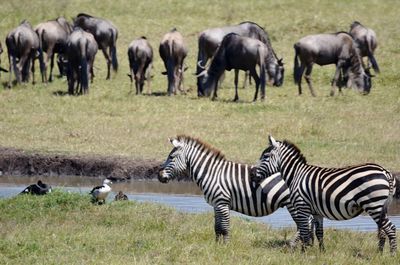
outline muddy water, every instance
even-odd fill
[[[168,205],[175,208],[180,211],[192,213],[211,212],[213,211],[212,207],[207,204],[203,198],[197,186],[191,182],[174,182],[166,184],[162,184],[156,180],[152,181],[142,181],[133,180],[125,182],[117,182],[112,184],[113,193],[107,199],[112,200],[116,192],[120,190],[127,194],[129,199],[144,202],[149,201]],[[93,186],[101,185],[102,179],[90,177],[42,177],[42,181],[56,187],[69,191],[85,193],[89,192]],[[5,198],[15,196],[25,188],[29,184],[36,183],[39,177],[10,177],[0,176],[0,198]],[[348,229],[360,231],[376,231],[376,225],[370,217],[361,215],[353,219],[345,221],[338,221],[324,220],[324,226],[342,229]],[[266,223],[275,228],[289,227],[293,227],[294,223],[291,218],[286,209],[280,209],[271,215],[263,217],[254,218],[234,213],[245,218]],[[398,227],[400,227],[400,201],[394,200],[389,208],[390,220]]]

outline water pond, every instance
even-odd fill
[[[153,202],[167,205],[175,208],[179,211],[191,213],[213,212],[212,207],[207,204],[203,198],[198,188],[194,183],[188,182],[172,182],[167,184],[163,184],[155,180],[137,181],[139,180],[132,180],[125,182],[119,182],[112,184],[113,192],[107,199],[112,200],[117,192],[121,190],[126,194],[130,200],[134,200],[142,202]],[[102,184],[102,179],[90,177],[42,177],[42,181],[58,188],[73,192],[88,193],[92,187]],[[36,183],[39,177],[14,177],[0,176],[0,198],[6,198],[15,196],[23,190],[29,184]],[[340,229],[347,229],[359,231],[376,231],[376,225],[370,217],[362,215],[353,219],[345,221],[338,221],[324,220],[324,226]],[[269,216],[253,218],[232,212],[234,214],[249,219],[265,223],[274,228],[294,227],[294,223],[291,218],[286,209],[281,208]],[[394,200],[391,205],[389,211],[391,221],[398,227],[400,227],[400,200]]]

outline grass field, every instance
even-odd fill
[[[46,20],[62,15],[69,19],[78,13],[83,12],[110,19],[119,28],[118,51],[120,70],[109,81],[105,81],[106,67],[103,55],[98,52],[95,63],[95,80],[88,96],[64,96],[67,86],[65,79],[59,79],[46,86],[40,83],[17,86],[0,90],[0,145],[45,153],[118,155],[136,158],[151,158],[163,160],[171,148],[166,138],[182,133],[201,138],[223,151],[229,159],[251,163],[256,162],[267,141],[267,136],[270,132],[276,139],[288,139],[299,146],[310,163],[328,166],[341,166],[369,161],[378,163],[394,171],[400,171],[400,89],[399,80],[400,58],[398,17],[399,1],[254,1],[141,1],[116,0],[95,2],[82,0],[60,1],[52,0],[27,2],[22,0],[2,1],[0,8],[0,36],[4,46],[5,35],[22,20],[27,19],[34,25]],[[263,26],[269,33],[277,55],[284,58],[286,73],[285,84],[280,88],[267,88],[267,101],[251,103],[255,88],[238,91],[242,102],[233,103],[233,73],[227,74],[219,93],[219,100],[215,102],[197,97],[195,73],[198,33],[207,28],[235,24],[248,20],[253,21]],[[376,54],[382,73],[374,78],[371,95],[363,96],[349,89],[343,95],[329,97],[330,81],[334,73],[334,66],[314,67],[313,78],[318,96],[312,99],[306,85],[302,96],[297,96],[297,89],[292,80],[293,56],[293,43],[306,34],[346,31],[355,19],[376,30],[379,44]],[[174,27],[183,33],[189,47],[185,87],[191,91],[187,94],[170,97],[159,95],[166,91],[166,77],[160,74],[164,69],[158,53],[158,45],[162,35]],[[152,87],[155,94],[138,96],[130,93],[130,82],[127,76],[128,71],[127,46],[133,39],[143,35],[147,36],[155,52]],[[5,51],[2,55],[2,67],[8,67]],[[8,80],[8,75],[2,74],[2,82]]]
[[[92,205],[88,196],[57,191],[42,197],[26,195],[0,201],[0,264],[7,264],[295,264],[400,264],[399,255],[393,257],[389,255],[387,248],[383,254],[378,253],[376,234],[326,229],[325,234],[326,253],[320,253],[317,246],[309,248],[305,254],[299,249],[292,250],[285,245],[295,231],[291,229],[275,230],[263,224],[236,217],[231,218],[231,241],[227,245],[215,244],[212,214],[183,214],[166,207],[149,203],[127,202],[114,202],[100,206]]]

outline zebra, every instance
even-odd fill
[[[160,182],[165,183],[174,178],[182,179],[189,177],[194,181],[203,192],[206,202],[214,208],[215,228],[216,241],[226,243],[229,239],[230,209],[249,216],[265,216],[270,214],[279,208],[288,206],[290,193],[287,186],[279,174],[273,175],[259,183],[251,182],[251,165],[237,163],[227,160],[221,152],[198,139],[183,135],[180,135],[170,141],[174,147],[169,154],[167,159],[160,169],[158,177]],[[296,242],[297,236],[291,241]],[[290,212],[295,213],[294,208]]]
[[[277,141],[269,135],[269,145],[263,152],[252,176],[254,181],[261,181],[270,175],[279,172],[291,191],[290,200],[297,212],[295,221],[300,231],[300,237],[303,242],[303,246],[308,243],[307,218],[312,214],[316,227],[316,236],[319,242],[320,250],[324,250],[323,235],[323,217],[333,220],[346,220],[354,218],[364,211],[375,221],[378,227],[378,249],[382,253],[387,235],[390,246],[390,253],[395,254],[397,250],[396,235],[396,226],[388,219],[387,212],[388,206],[396,190],[396,180],[391,173],[379,165],[371,163],[340,168],[326,168],[307,164],[306,158],[302,154],[299,148],[289,141]]]

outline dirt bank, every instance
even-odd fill
[[[131,179],[146,179],[157,178],[157,174],[161,161],[149,160],[134,160],[123,157],[91,156],[52,155],[27,152],[22,150],[0,147],[0,174],[14,176],[44,175],[45,176],[86,176],[107,177]]]

